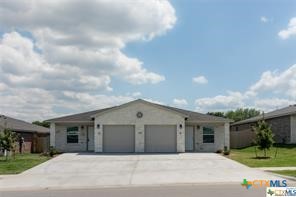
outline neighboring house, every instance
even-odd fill
[[[26,152],[45,152],[49,150],[49,129],[47,128],[36,125],[20,120],[9,117],[8,116],[0,115],[0,132],[2,131],[6,128],[11,130],[14,132],[18,133],[24,140],[23,147],[23,151]],[[19,151],[19,147],[17,147],[17,151]]]
[[[296,142],[296,105],[290,105],[290,106],[257,116],[252,118],[237,122],[231,124],[231,135],[230,133],[231,148],[239,148],[243,147],[250,146],[255,137],[255,133],[253,132],[252,127],[256,125],[259,120],[265,119],[268,124],[270,125],[273,132],[276,143],[295,144]]]
[[[113,152],[150,152],[148,153],[197,151],[198,152],[214,152],[225,147],[229,148],[229,126],[230,120],[222,118],[162,105],[160,105],[139,99],[122,105],[109,108],[52,119],[46,121],[50,122],[51,145],[57,149],[64,152],[80,152],[78,151],[104,152],[108,153]]]

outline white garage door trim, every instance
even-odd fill
[[[176,152],[177,150],[177,130],[176,125],[145,125],[145,152],[156,153],[163,153]]]
[[[103,125],[103,152],[110,153],[130,153],[135,152],[135,126],[133,125]]]

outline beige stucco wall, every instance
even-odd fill
[[[198,152],[215,152],[220,149],[223,150],[225,145],[229,147],[229,132],[227,133],[227,126],[229,131],[229,124],[228,123],[224,124],[213,124],[209,123],[207,124],[199,124],[199,126],[195,126],[195,151]],[[214,143],[203,143],[203,127],[213,127],[215,136],[214,139]],[[225,132],[226,129],[226,133]]]
[[[145,125],[176,125],[177,129],[177,152],[185,152],[185,118],[182,116],[173,112],[141,102],[135,102],[117,109],[99,115],[95,117],[95,152],[103,152],[103,125],[110,125],[114,124],[127,125],[135,125],[135,152],[144,152],[144,146],[145,138],[144,140],[145,132]],[[140,118],[136,117],[137,112],[142,112],[144,117]],[[101,128],[97,128],[98,123]],[[182,128],[178,127],[182,123]]]
[[[87,141],[87,125],[79,124],[68,124],[64,123],[66,124],[56,124],[55,127],[56,132],[55,133],[55,148],[60,151],[65,152],[73,152],[78,151],[76,152],[86,151]],[[78,138],[79,142],[77,143],[67,143],[67,127],[72,127],[74,126],[78,126],[78,130],[79,136]],[[83,125],[83,129],[82,127]]]

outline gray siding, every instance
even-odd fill
[[[275,136],[274,138],[277,143],[290,143],[291,139],[291,121],[290,116],[282,116],[284,117],[280,117],[272,119],[267,120],[267,123],[271,125],[272,130]]]
[[[281,116],[283,117],[279,117],[266,120],[266,122],[270,125],[272,130],[274,134],[274,138],[276,143],[291,143],[291,117],[289,116]],[[252,126],[256,126],[256,122],[252,122],[254,123],[246,123],[239,125],[230,126],[231,134],[230,136],[237,136],[231,138],[231,144],[232,144],[231,148],[239,148],[251,145],[255,135],[253,135],[254,137],[250,138],[251,137],[245,137],[244,133],[248,133],[248,135],[252,136],[250,133],[252,133]]]
[[[296,144],[296,115],[292,115],[294,116],[291,116],[291,143]]]

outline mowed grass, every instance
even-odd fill
[[[282,175],[296,177],[296,170],[281,170],[279,171],[271,171],[274,173],[281,174]]]
[[[22,172],[33,167],[50,159],[50,157],[42,156],[39,155],[41,154],[33,154],[28,153],[24,154],[16,154],[15,159],[12,158],[14,157],[8,157],[10,158],[6,161],[5,162],[5,157],[1,156],[0,159],[0,174],[17,174]]]
[[[277,155],[275,158],[276,147],[272,147],[268,152],[268,156],[271,158],[265,159],[260,159],[256,158],[255,151],[255,147],[249,147],[241,149],[232,149],[229,158],[251,167],[281,167],[296,166],[296,145],[277,145]],[[263,157],[263,151],[261,151],[257,149],[257,154],[259,157]]]

